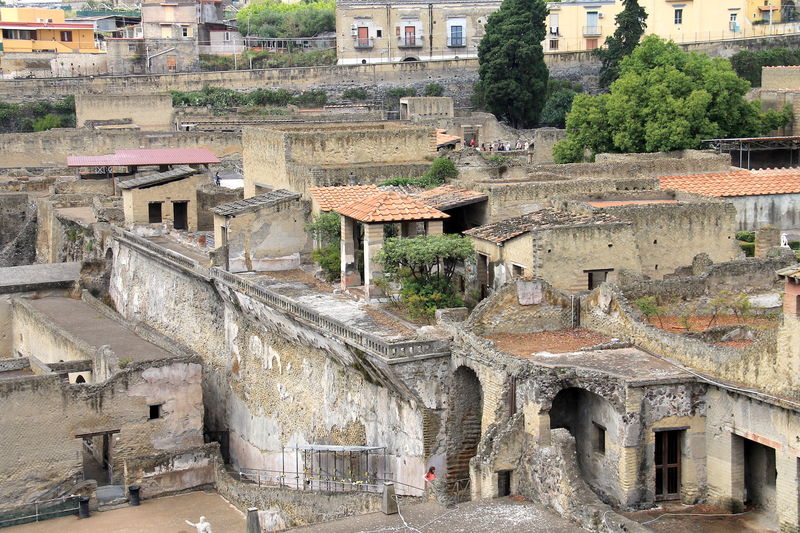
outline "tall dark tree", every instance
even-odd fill
[[[514,127],[534,127],[544,104],[549,73],[544,61],[544,56],[541,44],[546,35],[545,22],[548,11],[544,0],[504,0],[499,10],[489,17],[486,27],[486,32],[478,47],[479,67],[479,81],[475,84],[476,101],[488,111],[505,120]]]
[[[623,58],[631,54],[633,50],[638,44],[646,28],[645,20],[648,16],[644,8],[640,6],[638,0],[623,0],[623,10],[615,17],[616,29],[613,35],[607,38],[605,42],[605,48],[598,49],[597,53],[602,62],[602,67],[599,82],[601,87],[608,88],[619,76],[619,66]]]

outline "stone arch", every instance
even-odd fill
[[[401,61],[406,62],[413,62],[420,61],[419,58],[412,56],[407,56]]]
[[[553,399],[549,412],[550,429],[564,428],[574,437],[578,465],[583,478],[603,500],[618,500],[619,488],[619,476],[618,469],[621,458],[622,444],[619,440],[622,420],[617,409],[609,400],[587,389],[573,386],[560,390]]]
[[[462,365],[455,370],[451,378],[448,401],[448,409],[447,472],[448,483],[452,484],[470,477],[469,463],[471,458],[476,455],[481,436],[482,415],[484,394],[482,386],[477,374],[473,369]]]

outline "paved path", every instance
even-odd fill
[[[440,533],[498,533],[502,532],[549,533],[570,533],[586,531],[538,505],[530,502],[520,502],[507,498],[488,500],[480,500],[464,503],[451,510],[444,509],[435,503],[427,502],[403,507],[402,502],[400,511],[403,516],[374,513],[346,518],[306,527],[291,529],[293,533]],[[407,527],[403,522],[404,517]]]
[[[134,361],[153,360],[174,357],[171,353],[141,338],[119,323],[102,315],[88,304],[82,301],[64,297],[47,297],[28,301],[31,306],[45,315],[56,324],[92,346],[99,347],[103,345],[109,345],[112,350],[121,360],[130,358]]]
[[[246,526],[246,518],[242,513],[217,494],[209,492],[194,492],[175,496],[143,501],[140,507],[124,507],[110,511],[96,512],[88,519],[82,519],[72,516],[6,528],[2,529],[4,533],[63,533],[67,532],[82,533],[195,533],[195,529],[185,524],[184,519],[197,522],[200,515],[206,516],[212,526],[214,533],[244,533]]]
[[[66,262],[64,263],[38,264],[0,268],[0,293],[9,292],[19,292],[69,286],[80,277],[81,262]]]

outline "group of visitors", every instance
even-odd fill
[[[479,147],[474,139],[468,143],[468,147],[475,148],[480,151],[497,152],[520,151],[526,151],[533,148],[533,142],[518,140],[513,144],[509,141],[497,141],[486,143],[481,143]]]

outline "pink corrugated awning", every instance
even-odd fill
[[[203,164],[220,163],[219,159],[210,150],[203,148],[190,148],[186,149],[155,149],[133,150],[117,150],[114,154],[95,156],[67,156],[67,167],[121,166],[172,165]]]

